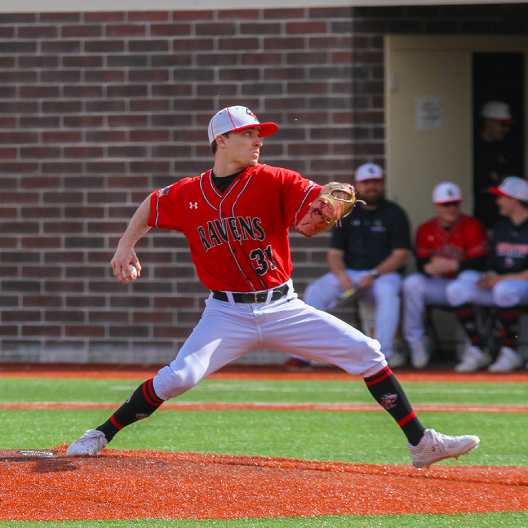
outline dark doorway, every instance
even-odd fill
[[[512,175],[525,177],[524,162],[524,55],[520,53],[479,53],[473,53],[473,110],[474,136],[473,170],[474,214],[490,228],[498,218],[494,197],[485,192],[488,188],[499,184],[505,176]],[[500,118],[488,120],[481,113],[486,104],[496,101],[499,105],[491,105],[491,114]],[[505,118],[507,114],[511,115],[511,123]]]

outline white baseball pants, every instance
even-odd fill
[[[499,282],[491,289],[483,289],[477,286],[477,282],[483,273],[471,270],[468,270],[461,273],[447,288],[447,296],[450,302],[454,307],[468,303],[472,303],[489,306],[496,306],[506,308],[528,303],[528,281],[524,280],[511,280],[507,279]]]
[[[352,375],[371,376],[387,365],[379,343],[336,317],[305,304],[290,287],[289,293],[281,299],[268,303],[248,304],[220,301],[209,297],[206,301],[206,307],[199,322],[172,362],[157,373],[153,381],[156,394],[165,400],[183,393],[193,387],[203,378],[254,349],[269,348],[313,360],[336,365]]]
[[[382,275],[375,280],[372,286],[364,292],[365,299],[373,303],[375,307],[375,338],[380,342],[382,350],[386,357],[390,358],[393,352],[395,337],[399,321],[400,309],[400,291],[402,279],[399,273],[389,273]],[[304,299],[306,303],[321,310],[329,310],[335,307],[339,297],[343,292],[337,278],[333,273],[329,272],[310,284],[305,291]],[[368,274],[370,270],[353,270],[347,269],[347,274],[355,285],[359,279]]]
[[[451,306],[447,294],[447,289],[450,284],[454,282],[454,279],[447,279],[443,278],[429,277],[421,273],[415,273],[406,277],[403,282],[403,331],[405,339],[411,344],[419,342],[423,339],[425,332],[423,319],[425,307],[430,304]]]

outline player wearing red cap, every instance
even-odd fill
[[[209,139],[214,155],[213,168],[195,177],[181,179],[176,183],[151,194],[138,208],[121,238],[112,261],[113,273],[123,283],[130,282],[130,264],[140,271],[141,266],[134,249],[137,242],[152,227],[178,230],[186,236],[199,279],[210,291],[202,317],[171,363],[137,388],[127,401],[100,426],[88,431],[67,449],[69,456],[95,455],[124,427],[151,414],[166,400],[187,391],[208,375],[255,348],[269,347],[338,366],[351,374],[361,375],[372,395],[395,419],[408,439],[413,465],[423,467],[445,458],[458,456],[476,447],[480,440],[474,436],[446,436],[422,426],[387,363],[378,342],[331,315],[307,305],[296,296],[290,276],[292,268],[288,232],[291,227],[308,236],[333,225],[326,220],[322,199],[326,189],[292,171],[259,163],[263,137],[278,130],[276,123],[260,123],[253,112],[241,105],[220,110],[209,123]],[[346,190],[348,184],[337,184]]]

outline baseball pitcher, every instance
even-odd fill
[[[260,122],[251,110],[243,106],[232,106],[219,111],[209,120],[208,135],[214,158],[213,167],[198,176],[186,178],[152,193],[137,209],[119,242],[111,264],[115,278],[124,283],[140,278],[141,267],[134,245],[152,228],[177,230],[185,234],[199,279],[210,291],[202,317],[171,363],[138,387],[124,404],[96,429],[90,429],[67,449],[69,456],[97,455],[122,428],[150,415],[167,400],[177,396],[192,388],[202,379],[255,348],[267,347],[338,366],[350,374],[362,376],[370,393],[394,418],[407,437],[413,464],[417,467],[425,467],[436,461],[466,453],[480,444],[477,436],[447,436],[425,428],[419,421],[404,392],[387,364],[379,343],[334,316],[307,305],[297,297],[291,279],[292,265],[288,234],[291,228],[309,237],[330,228],[352,211],[355,201],[354,188],[348,184],[333,183],[321,186],[290,170],[258,163],[264,138],[277,132],[279,127],[273,122]],[[137,276],[130,273],[130,265],[136,268]]]

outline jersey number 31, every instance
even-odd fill
[[[257,248],[252,250],[249,255],[252,261],[254,261],[254,267],[255,271],[258,276],[263,276],[270,270],[276,269],[276,265],[273,259],[273,257],[271,245],[268,245],[265,249]]]

